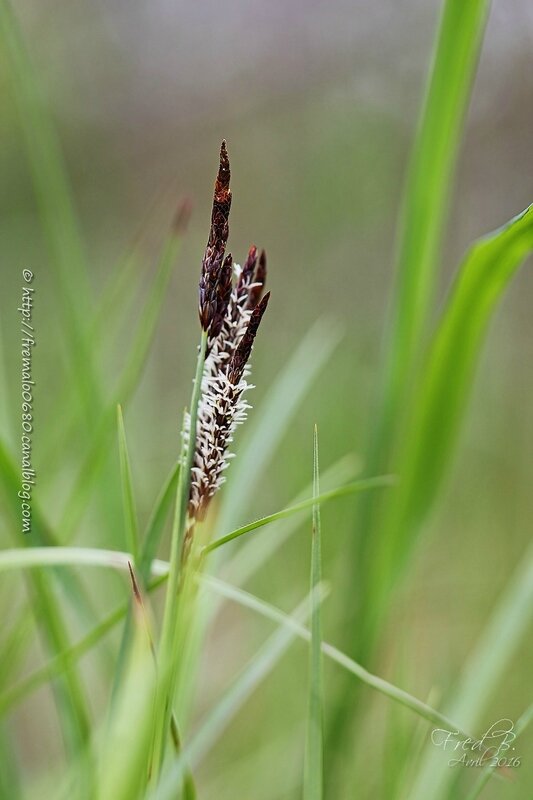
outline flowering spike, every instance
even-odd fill
[[[229,188],[230,178],[230,167],[225,140],[221,144],[219,167],[215,185],[211,219],[211,228],[202,263],[202,268],[199,289],[199,316],[202,327],[205,331],[209,331],[218,308],[217,298],[218,284],[223,264],[225,249],[229,233],[229,216],[231,205],[231,192]]]
[[[223,141],[220,156],[220,167],[215,186],[210,235],[204,255],[200,285],[200,318],[203,329],[209,334],[198,411],[188,510],[189,519],[185,542],[190,543],[196,521],[203,518],[210,500],[224,480],[224,472],[232,456],[228,451],[236,427],[244,421],[249,407],[243,396],[250,387],[245,380],[249,372],[248,363],[256,334],[269,299],[269,293],[261,300],[266,274],[266,257],[264,251],[258,256],[257,248],[253,245],[242,268],[232,262],[231,255],[224,256],[229,231],[228,224],[231,196],[229,188],[230,172],[226,148]],[[190,432],[190,418],[186,418],[183,435],[188,447]]]

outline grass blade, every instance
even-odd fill
[[[493,613],[478,644],[468,661],[448,710],[449,715],[463,726],[475,731],[492,699],[494,690],[502,679],[518,646],[530,628],[533,618],[533,548],[521,562]],[[443,754],[436,748],[431,748],[427,753],[410,796],[411,800],[445,800],[450,784],[454,777],[453,772],[438,758]]]
[[[85,255],[61,149],[45,105],[40,97],[34,72],[11,7],[8,0],[0,0],[0,35],[9,76],[8,81],[19,115],[22,134],[31,171],[41,219],[50,254],[49,266],[56,270],[61,298],[61,308],[67,333],[64,338],[69,346],[70,363],[79,391],[84,410],[89,420],[94,419],[94,411],[98,406],[100,387],[84,326],[88,313],[91,294]]]
[[[477,800],[483,789],[493,776],[495,773],[495,768],[490,766],[484,768],[471,791],[466,798],[466,800]],[[533,703],[526,710],[517,721],[514,731],[516,737],[515,741],[521,736],[533,720]]]
[[[241,522],[238,518],[246,511],[245,500],[254,496],[254,488],[283,438],[291,420],[297,412],[311,385],[339,342],[340,336],[338,329],[328,320],[319,320],[309,331],[285,367],[278,376],[263,401],[250,420],[239,447],[239,455],[229,472],[218,522],[219,530],[227,530]]]
[[[165,773],[158,788],[149,796],[151,800],[174,800],[177,788],[183,779],[187,762],[194,767],[202,760],[225,730],[235,716],[258,686],[272,670],[290,646],[296,635],[290,628],[284,627],[276,631],[265,643],[261,649],[243,669],[226,693],[208,714],[191,740],[184,750],[182,755]],[[308,598],[296,608],[290,618],[303,622],[310,613],[311,598]],[[319,587],[320,595],[323,596],[323,587]]]
[[[124,678],[121,683],[117,699],[109,724],[102,741],[99,763],[97,800],[132,800],[143,797],[149,776],[150,742],[153,724],[153,709],[156,687],[156,668],[154,663],[152,646],[141,604],[136,599],[133,604],[134,637]]]
[[[276,526],[276,530],[271,532],[269,537],[253,538],[243,543],[224,566],[224,576],[233,583],[242,586],[273,556],[296,529],[300,523],[297,518],[286,518],[285,523]],[[356,459],[351,455],[347,455],[336,462],[321,475],[321,485],[328,489],[347,482],[358,472]],[[288,507],[297,504],[313,493],[313,482],[295,497]]]
[[[360,681],[395,702],[409,709],[423,719],[435,725],[446,726],[461,733],[461,727],[434,708],[387,681],[371,673],[337,648],[323,640],[321,647],[322,653]],[[241,589],[231,585],[212,576],[202,575],[201,583],[214,592],[227,599],[251,610],[275,622],[281,626],[288,626],[301,638],[307,642],[311,642],[311,634],[310,630],[276,607]]]
[[[438,257],[447,214],[450,191],[459,149],[460,136],[488,15],[489,0],[474,0],[466,4],[461,0],[446,0],[440,22],[431,71],[408,175],[399,230],[396,287],[386,344],[384,372],[378,412],[373,429],[369,467],[373,472],[387,467],[386,454],[392,440],[398,414],[404,403],[413,368],[421,353],[420,349],[432,310],[435,285],[438,273]]]
[[[141,374],[156,327],[159,313],[165,297],[182,239],[173,231],[163,248],[152,285],[144,307],[121,375],[111,402],[104,410],[92,438],[90,448],[80,469],[63,512],[58,528],[58,537],[60,541],[68,541],[72,534],[87,504],[90,491],[99,469],[107,456],[109,440],[112,433],[116,412],[116,404],[121,403],[124,407],[131,395]]]
[[[173,466],[157,498],[148,520],[142,544],[139,565],[139,570],[142,583],[146,585],[150,575],[150,568],[156,552],[174,497],[175,499],[180,469],[180,463],[178,459]]]
[[[520,265],[533,248],[533,206],[502,228],[476,243],[468,253],[459,272],[434,337],[416,395],[413,399],[403,438],[404,446],[399,452],[394,465],[401,477],[399,489],[385,500],[383,524],[380,530],[374,568],[369,574],[369,591],[373,607],[378,615],[383,608],[388,591],[406,561],[445,475],[474,377],[476,364],[489,322],[504,291]]]
[[[6,691],[0,698],[0,716],[29,694],[50,680],[62,674],[68,663],[74,663],[93,648],[126,614],[129,605],[124,604],[114,611],[67,651],[31,673],[14,687]],[[410,709],[424,719],[436,725],[447,726],[451,729],[460,730],[461,726],[423,702],[370,672],[335,647],[323,641],[321,647],[323,653],[365,684],[394,701]],[[273,606],[245,591],[218,579],[213,576],[203,575],[200,579],[201,584],[223,598],[235,602],[256,612],[280,625],[289,625],[303,640],[310,641],[311,634],[308,629],[297,623],[289,616]],[[93,558],[85,559],[84,564],[89,565],[118,567],[126,572],[128,563],[128,554],[121,554],[120,562],[113,560],[104,565],[98,550]],[[153,579],[148,588],[151,592],[168,579],[168,562],[156,561],[153,568],[158,577]],[[75,552],[72,556],[72,564],[78,556]],[[65,558],[61,563],[68,563]]]
[[[117,404],[117,418],[119,453],[122,493],[124,513],[125,531],[125,545],[133,557],[134,562],[136,563],[139,555],[139,535],[136,508],[130,463],[123,417],[121,405]]]
[[[318,502],[322,504],[336,498],[370,490],[376,488],[381,488],[394,485],[396,481],[393,475],[386,475],[360,480],[326,492],[315,498],[311,497],[298,503],[293,506],[264,517],[247,524],[215,540],[204,547],[203,552],[206,554],[243,535],[275,521],[288,518],[302,511],[312,508]]]
[[[304,800],[320,800],[323,796],[323,715],[322,636],[321,611],[317,588],[322,582],[320,505],[317,499],[320,495],[319,480],[318,435],[316,425],[314,430],[313,465],[313,510],[310,591],[313,598],[311,616],[310,678],[309,683],[309,702],[304,779]]]

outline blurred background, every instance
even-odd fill
[[[193,213],[142,380],[125,413],[141,521],[146,521],[154,498],[177,453],[181,410],[188,401],[197,337],[196,289],[206,237],[220,140],[226,137],[231,161],[233,197],[229,249],[241,261],[252,242],[267,250],[272,298],[253,356],[253,417],[276,377],[317,319],[328,333],[338,329],[339,342],[304,398],[237,523],[281,508],[307,487],[312,477],[312,425],[319,424],[322,471],[349,453],[357,471],[372,419],[381,345],[393,272],[395,231],[403,181],[427,73],[440,4],[437,0],[364,1],[179,2],[167,0],[17,0],[15,10],[64,152],[86,243],[94,294],[98,296],[124,251],[134,242],[141,256],[138,275],[148,288],[157,254],[181,197],[191,198]],[[437,698],[453,683],[529,540],[532,514],[533,282],[530,263],[518,274],[491,327],[450,479],[419,545],[392,612],[376,670],[425,700],[432,690]],[[533,6],[525,0],[494,0],[464,138],[442,260],[441,300],[467,244],[523,210],[533,199],[531,170]],[[34,354],[37,412],[34,457],[40,480],[36,494],[52,523],[58,516],[88,430],[73,429],[62,461],[49,467],[40,437],[61,431],[63,410],[54,391],[68,369],[57,310],[57,287],[45,253],[27,161],[6,79],[0,79],[4,101],[0,122],[2,323],[7,389],[2,400],[4,432],[15,442],[19,342],[15,315],[22,265],[35,271],[37,347]],[[198,774],[205,798],[298,798],[304,737],[306,648],[297,644],[243,711]],[[265,637],[270,625],[239,609],[225,605],[210,636],[198,681],[202,689],[194,714],[200,714]],[[393,797],[384,777],[391,759],[389,731],[400,728],[408,742],[419,728],[408,711],[391,712],[390,703],[373,696],[349,766],[360,778],[360,797]],[[334,589],[325,609],[325,637],[334,643],[342,639],[340,608],[350,603],[349,565],[343,560],[343,541],[357,535],[354,500],[344,499],[323,510],[324,572]],[[306,522],[257,571],[245,587],[288,611],[307,592],[310,530]],[[17,761],[29,780],[60,756],[60,739],[48,690],[42,690],[9,718]],[[490,714],[516,718],[530,700],[531,645],[516,658]],[[93,493],[78,528],[75,543],[105,547],[109,528],[121,516],[120,497],[103,512]],[[530,733],[519,746],[524,758],[519,785],[489,787],[485,797],[525,797],[533,775]],[[135,332],[135,314],[121,329],[118,345],[102,348],[100,369],[111,381]],[[123,595],[123,583],[98,571],[84,579],[103,609]],[[106,684],[92,655],[86,662],[94,710],[106,707]],[[16,577],[8,576],[0,595],[6,609],[20,593]],[[334,704],[338,668],[326,666],[327,695]],[[43,658],[37,644],[24,663],[26,671]]]

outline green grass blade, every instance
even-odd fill
[[[492,701],[493,694],[499,683],[504,677],[518,646],[530,629],[533,619],[533,549],[529,550],[521,562],[493,613],[474,651],[469,658],[448,709],[449,716],[458,721],[462,727],[475,731]],[[437,747],[428,750],[410,795],[410,800],[444,800],[454,775],[442,758],[442,753]]]
[[[18,762],[13,745],[12,734],[4,726],[0,726],[0,797],[7,798],[10,800],[22,800],[23,797]]]
[[[378,594],[385,596],[411,551],[421,526],[432,505],[446,472],[474,377],[479,354],[488,326],[497,304],[518,268],[533,248],[533,206],[503,227],[476,243],[468,253],[458,274],[434,337],[416,395],[412,401],[403,439],[404,446],[397,455],[394,466],[401,478],[398,490],[385,500],[383,525],[378,538],[376,572],[370,574],[371,584]],[[385,600],[374,595],[374,607],[378,613]]]
[[[246,503],[253,498],[255,486],[264,473],[266,467],[282,440],[291,421],[299,409],[310,387],[328,360],[340,339],[339,329],[329,320],[319,320],[309,331],[276,379],[259,407],[251,417],[239,446],[239,457],[229,470],[217,526],[222,531],[236,526],[247,509]]]
[[[213,551],[230,541],[275,521],[288,518],[300,512],[313,508],[317,501],[321,504],[333,499],[358,493],[377,488],[387,487],[396,484],[394,476],[386,475],[360,480],[326,492],[316,498],[312,497],[298,503],[293,506],[251,522],[215,540],[204,547],[205,554]]]
[[[243,669],[219,701],[207,715],[197,731],[186,746],[182,755],[164,774],[158,788],[149,796],[150,800],[174,800],[177,788],[182,782],[188,761],[194,768],[204,758],[235,716],[255,690],[276,665],[294,640],[297,634],[286,626],[276,631],[265,643],[260,650]],[[303,621],[309,616],[312,599],[308,598],[296,608],[291,617],[297,621]],[[322,597],[323,588],[319,588]]]
[[[286,518],[282,525],[276,525],[276,530],[272,531],[268,537],[252,538],[244,542],[236,551],[224,566],[224,577],[228,579],[233,583],[242,586],[278,551],[300,524],[300,520],[296,517]],[[324,489],[332,489],[340,484],[345,484],[358,473],[358,463],[351,454],[340,459],[336,462],[321,475],[321,484]],[[304,490],[296,495],[288,507],[295,505],[304,500],[313,492],[313,486],[312,482]]]
[[[496,773],[494,767],[488,766],[483,769],[478,779],[470,792],[467,796],[465,800],[477,800],[483,789]],[[526,710],[517,721],[514,730],[516,742],[529,726],[533,720],[533,703]]]
[[[136,506],[132,479],[131,468],[121,405],[117,404],[117,420],[118,436],[120,469],[125,528],[125,545],[133,557],[134,563],[137,563],[139,552],[139,535]]]
[[[384,375],[377,417],[373,425],[370,470],[387,468],[387,450],[394,436],[394,428],[405,399],[413,368],[421,352],[420,346],[433,310],[434,291],[438,272],[439,253],[447,215],[451,185],[459,150],[460,136],[483,37],[490,0],[445,0],[430,75],[407,180],[399,231],[396,283],[394,301],[386,343]]]
[[[33,547],[29,548],[17,548],[0,551],[0,572],[16,569],[23,569],[62,566],[88,566],[108,568],[124,571],[128,569],[128,562],[133,559],[130,553],[105,549],[76,547]]]
[[[0,716],[13,707],[16,703],[51,679],[61,675],[69,663],[74,663],[93,648],[126,614],[129,605],[123,604],[102,621],[77,643],[67,651],[28,675],[0,697]],[[332,645],[322,641],[322,652],[368,686],[411,710],[422,718],[434,724],[460,730],[459,725],[428,705],[368,671]],[[249,593],[212,576],[203,575],[200,580],[202,585],[224,598],[244,606],[281,625],[289,625],[303,640],[310,641],[310,632],[283,612]],[[120,559],[104,557],[100,551],[89,551],[81,562],[87,566],[106,566],[128,571],[128,554],[120,554]],[[150,582],[149,591],[155,589],[168,579],[168,562],[156,561],[153,566],[157,577]],[[59,564],[79,563],[80,554],[72,551],[67,558],[60,557]],[[43,548],[43,556],[47,555],[50,548]],[[73,548],[56,548],[56,550],[77,550]],[[41,565],[51,564],[48,557]],[[58,559],[52,558],[54,564]]]
[[[172,502],[176,495],[180,469],[180,463],[179,458],[173,466],[157,498],[147,523],[141,547],[139,570],[141,580],[146,586],[150,573],[150,567],[153,560],[168,516],[171,508]]]
[[[72,663],[66,663],[61,682],[55,689],[56,701],[60,715],[62,732],[67,751],[72,758],[84,752],[89,738],[90,728],[90,716],[84,693],[81,677]],[[30,601],[40,609],[41,624],[39,630],[49,653],[55,654],[69,650],[69,639],[67,629],[61,612],[54,598],[48,577],[37,571],[29,581]],[[89,776],[80,770],[80,780],[87,781]],[[90,766],[85,761],[85,767]]]
[[[164,301],[181,242],[178,236],[172,233],[164,247],[157,268],[155,277],[130,346],[124,367],[110,403],[104,410],[92,438],[89,450],[80,469],[62,515],[58,528],[58,537],[60,541],[68,541],[81,517],[87,504],[90,491],[98,472],[108,453],[109,440],[112,434],[117,404],[125,406],[134,390],[142,372],[155,331],[161,308]]]
[[[391,457],[397,441],[404,442],[406,438],[402,428],[403,414],[410,402],[409,393],[423,350],[428,324],[434,311],[435,286],[439,275],[439,257],[461,134],[488,14],[489,0],[476,0],[466,3],[461,0],[444,0],[433,53],[431,68],[408,172],[399,224],[394,288],[384,344],[383,368],[372,414],[366,464],[371,474],[391,470]],[[380,535],[381,508],[370,495],[362,498],[357,511],[357,530],[363,534],[353,538],[352,555],[365,617],[374,602],[367,594],[366,579],[372,571],[367,562],[379,559],[373,551]],[[329,737],[329,748],[340,755],[353,708],[340,691],[338,712]],[[380,613],[373,610],[370,620],[364,619],[360,626],[352,626],[355,640],[348,645],[351,651],[366,659],[372,646],[372,630]],[[382,579],[372,574],[371,583]]]
[[[320,505],[318,499],[320,495],[319,481],[318,434],[316,425],[314,431],[313,464],[313,506],[310,589],[313,599],[311,617],[310,676],[309,685],[309,700],[303,792],[304,800],[320,800],[323,796],[323,714],[322,639],[321,606],[316,589],[322,582]]]
[[[461,732],[461,727],[446,716],[427,704],[387,681],[371,673],[337,648],[323,640],[321,647],[322,653],[360,681],[393,701],[409,709],[423,719],[435,725],[442,726]],[[203,575],[200,583],[224,598],[249,609],[282,626],[289,626],[297,636],[308,642],[312,641],[310,630],[287,614],[274,606],[239,588],[231,585],[212,576]]]
[[[38,90],[34,71],[8,0],[0,0],[0,38],[8,72],[8,80],[19,115],[22,134],[33,179],[37,201],[50,254],[49,262],[51,269],[56,270],[61,298],[61,308],[67,332],[65,339],[70,350],[70,361],[86,414],[91,420],[100,394],[100,389],[94,363],[84,327],[88,314],[91,294],[85,255],[62,154],[54,129]]]
[[[123,681],[120,685],[117,700],[112,709],[112,714],[101,745],[98,776],[98,786],[95,796],[96,800],[134,800],[145,796],[144,790],[148,782],[150,771],[150,746],[153,724],[153,710],[156,688],[156,672],[151,641],[146,629],[145,619],[138,603],[134,603],[134,636]]]
[[[62,652],[42,666],[30,673],[17,684],[4,692],[0,697],[0,717],[31,693],[55,678],[63,674],[69,665],[75,663],[94,648],[125,616],[129,608],[129,602],[120,606],[94,627],[83,637],[78,642]],[[149,586],[149,590],[154,590],[167,580],[168,572],[152,580]]]

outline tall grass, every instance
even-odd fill
[[[5,651],[0,660],[0,719],[2,723],[21,707],[39,710],[36,691],[49,686],[65,751],[41,774],[25,774],[24,752],[14,760],[1,725],[0,792],[9,799],[42,797],[96,800],[157,800],[202,797],[202,779],[213,749],[298,640],[309,646],[308,672],[300,678],[308,687],[307,710],[302,707],[301,756],[295,795],[314,800],[330,796],[349,797],[369,776],[349,772],[343,756],[365,743],[350,738],[363,689],[413,716],[425,734],[435,725],[456,731],[457,736],[476,736],[516,651],[528,633],[533,606],[531,557],[524,557],[442,710],[369,670],[400,583],[407,572],[450,467],[487,329],[508,284],[533,247],[533,213],[530,208],[468,250],[435,323],[434,293],[462,131],[488,11],[487,0],[445,1],[400,217],[396,279],[384,345],[381,381],[373,410],[364,477],[354,480],[353,454],[319,475],[317,431],[314,436],[312,482],[286,507],[257,518],[252,501],[264,471],[272,465],[284,436],[338,343],[340,334],[328,321],[319,321],[289,359],[262,398],[245,434],[228,484],[202,521],[192,510],[191,485],[196,478],[198,430],[205,414],[206,362],[217,338],[203,320],[190,405],[184,419],[182,443],[153,502],[146,524],[142,525],[134,456],[128,445],[128,406],[143,372],[179,254],[189,207],[183,203],[160,249],[155,272],[136,320],[135,334],[126,347],[109,312],[124,287],[142,283],[140,252],[125,253],[107,287],[94,299],[79,222],[59,144],[14,15],[7,0],[0,0],[0,33],[8,83],[16,106],[61,310],[61,325],[71,364],[57,398],[64,412],[63,429],[46,444],[57,464],[68,449],[70,432],[84,422],[72,480],[56,509],[57,492],[33,498],[33,534],[21,542],[17,527],[19,475],[11,433],[3,428],[0,440],[0,490],[5,500],[3,516],[10,546],[0,551],[0,572],[7,577],[23,574],[27,590],[2,638]],[[231,602],[273,629],[224,687],[212,668],[201,713],[196,713],[194,689],[206,649],[207,636],[224,602]],[[324,641],[328,594],[336,589],[323,582],[321,509],[358,494],[357,535],[349,541],[328,529],[327,542],[336,541],[355,585],[341,609],[354,626],[340,625],[342,647]],[[289,612],[241,588],[267,559],[277,557],[302,519],[310,530],[310,591]],[[392,786],[408,775],[407,797],[417,800],[477,797],[488,782],[504,784],[496,770],[484,769],[475,784],[445,769],[434,748],[422,744]],[[78,528],[92,497],[100,508],[122,507],[122,517],[94,516],[106,528],[105,548],[78,541]],[[121,353],[121,367],[116,384],[109,386],[99,368],[98,350],[103,344]],[[100,654],[98,678],[104,685],[105,709],[97,708],[82,660],[94,651]],[[34,631],[42,635],[43,661],[21,678],[18,665],[30,654]],[[329,692],[330,662],[345,675],[341,691]],[[171,537],[169,561],[156,558],[166,533]],[[216,304],[226,292],[220,272],[215,284]],[[110,572],[116,573],[112,591],[98,592]],[[517,729],[525,730],[532,714],[525,709]],[[119,639],[101,647],[114,630]],[[257,788],[269,776],[257,775]]]

